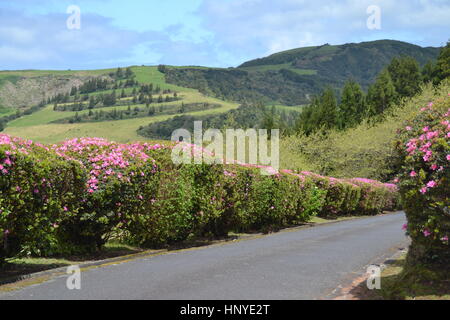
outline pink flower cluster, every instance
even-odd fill
[[[440,102],[448,106],[448,98],[434,104],[430,102],[427,106],[420,109],[421,113],[405,127],[405,150],[408,156],[404,158],[406,171],[402,178],[408,188],[412,187],[424,196],[423,201],[431,202],[433,207],[448,208],[448,197],[441,197],[446,192],[445,186],[448,182],[448,173],[450,158],[449,150],[450,146],[450,108],[445,107],[446,111],[442,112]],[[416,232],[427,238],[439,239],[443,242],[448,243],[448,235],[443,231],[444,235],[436,231],[436,227],[431,222],[427,222],[416,227]],[[430,192],[436,190],[433,194]]]
[[[161,149],[166,147],[158,144],[154,145],[146,143],[122,144],[112,142],[99,138],[78,138],[65,141],[59,145],[54,145],[53,148],[57,154],[65,158],[79,161],[84,166],[89,170],[90,177],[87,182],[88,192],[92,193],[99,189],[99,186],[103,183],[114,177],[124,181],[130,182],[130,176],[140,175],[145,177],[145,173],[138,168],[146,162],[150,160],[153,164],[153,173],[157,168],[154,159],[151,159],[147,152]],[[125,173],[131,164],[136,164],[136,171],[130,171],[129,176]]]
[[[450,123],[449,119],[443,119],[437,126],[431,127],[427,125],[419,129],[421,135],[417,138],[410,138],[406,144],[406,152],[412,157],[420,157],[424,164],[424,167],[428,168],[431,172],[441,173],[445,171],[446,165],[439,160],[438,156],[433,153],[433,146],[437,141],[439,139],[450,139]],[[439,181],[430,179],[419,190],[422,194],[426,194],[431,189],[439,185]],[[422,112],[433,112],[433,103],[430,103],[428,106],[421,109]],[[410,178],[415,178],[419,176],[416,170],[412,170],[408,173]],[[443,118],[450,118],[450,108],[449,111],[443,115]],[[446,162],[450,161],[450,155],[446,155]],[[406,131],[410,131],[413,129],[409,126],[407,126]]]

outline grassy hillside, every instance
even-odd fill
[[[5,133],[30,139],[45,143],[54,143],[68,138],[90,136],[102,137],[120,142],[128,142],[146,139],[137,135],[136,131],[141,127],[153,122],[164,121],[174,116],[172,115],[158,115],[133,119],[110,121],[71,124],[65,123],[53,123],[51,122],[73,116],[77,113],[69,111],[61,112],[53,111],[53,105],[48,105],[42,109],[8,123]],[[206,96],[193,89],[166,83],[163,74],[158,71],[157,67],[132,67],[136,80],[142,83],[150,83],[163,89],[168,89],[178,92],[180,100],[162,104],[165,106],[169,106],[193,103],[201,103],[220,104],[221,108],[188,113],[197,115],[218,114],[237,108],[238,104],[229,102]],[[74,77],[85,76],[90,77],[104,75],[115,71],[115,69],[105,69],[103,70],[81,71],[7,71],[2,73],[9,76],[30,77],[25,79],[43,79],[40,77]],[[124,110],[129,107],[125,105],[113,107],[97,108],[96,111],[116,109]],[[93,95],[103,93],[111,93],[112,89],[93,93]],[[137,106],[143,108],[141,103],[131,104],[131,109]],[[84,110],[77,114],[81,115],[90,111]],[[5,109],[5,113],[15,111],[12,109]],[[162,105],[153,103],[149,106],[158,106]]]
[[[448,95],[450,91],[450,81],[446,80],[436,89],[430,84],[424,86],[421,94],[405,100],[394,107],[382,122],[375,124],[365,122],[354,128],[343,131],[331,131],[325,137],[321,132],[308,136],[302,135],[287,137],[280,142],[280,159],[283,168],[307,170],[338,177],[353,177],[357,176],[383,180],[391,178],[396,169],[386,166],[393,154],[394,142],[398,129],[404,126],[404,121],[411,118],[422,107],[426,106],[429,102]]]
[[[430,47],[424,48],[404,42],[388,40],[382,40],[355,44],[335,45],[327,45],[295,49],[274,54],[268,57],[249,61],[236,68],[222,69],[192,68],[168,68],[166,74],[167,82],[198,89],[204,93],[225,99],[237,101],[263,101],[267,103],[278,103],[288,105],[298,105],[310,102],[311,95],[318,93],[323,87],[330,85],[335,88],[341,88],[346,80],[351,78],[360,83],[365,90],[373,82],[376,76],[395,56],[408,55],[413,57],[422,65],[431,60],[436,59],[440,49]]]

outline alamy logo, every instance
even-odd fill
[[[370,30],[380,30],[381,28],[381,9],[379,6],[375,5],[371,5],[367,8],[366,12],[369,16],[367,20],[367,28]]]
[[[368,272],[369,276],[367,280],[367,288],[370,290],[377,289],[381,289],[381,266],[371,265],[367,268],[367,274]]]
[[[81,29],[81,8],[75,5],[70,5],[67,9],[66,13],[70,15],[67,20],[66,23],[68,29],[71,30],[77,30]]]
[[[74,265],[68,267],[66,273],[70,275],[67,279],[66,281],[66,285],[67,289],[72,290],[77,289],[75,290],[80,290],[81,288],[81,271],[79,267],[80,266]]]
[[[260,166],[262,174],[270,175],[278,173],[279,165],[279,129],[265,130],[267,129],[225,129],[225,139],[221,130],[217,129],[208,129],[203,134],[203,128],[202,121],[195,121],[193,138],[190,131],[183,129],[177,129],[172,134],[172,141],[183,141],[173,148],[172,155],[172,161],[176,164],[199,164],[203,163],[212,164],[231,164],[236,163]],[[205,147],[203,147],[205,142],[210,143]]]

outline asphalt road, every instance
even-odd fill
[[[327,298],[339,285],[344,285],[365,272],[368,265],[378,262],[392,254],[392,249],[407,246],[407,240],[401,228],[406,219],[403,213],[399,213],[346,221],[300,229],[285,231],[249,240],[238,241],[219,245],[169,253],[156,256],[139,258],[128,262],[91,269],[81,272],[81,290],[70,290],[66,288],[67,275],[57,276],[46,282],[5,293],[0,293],[0,299],[201,299],[318,299]]]

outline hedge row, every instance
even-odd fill
[[[406,123],[404,128],[398,133],[399,137],[397,148],[399,164],[397,164],[401,169],[399,180],[400,191],[408,222],[405,228],[412,241],[407,260],[411,265],[419,263],[443,263],[447,268],[450,261],[450,249],[449,245],[450,227],[450,172],[449,168],[450,162],[450,93],[448,97],[430,103],[426,106],[422,107],[412,119]]]
[[[135,244],[146,246],[162,245],[196,236],[222,236],[231,231],[268,231],[308,221],[315,215],[373,214],[396,207],[397,192],[395,186],[362,179],[341,180],[317,175],[307,172],[296,173],[287,170],[271,175],[262,175],[259,167],[246,165],[199,165],[191,164],[175,165],[171,159],[171,147],[141,143],[131,144],[119,144],[96,138],[73,139],[57,145],[46,146],[6,135],[0,135],[0,243],[0,254],[2,258],[22,254],[45,255],[84,253],[97,250],[109,239],[113,237]],[[199,152],[199,148],[187,145],[194,152]]]

